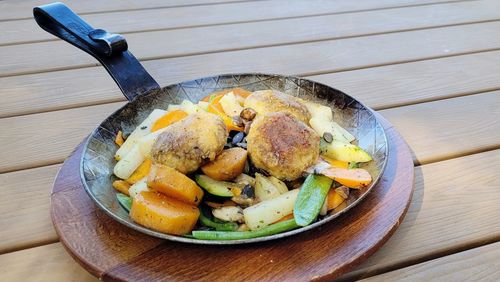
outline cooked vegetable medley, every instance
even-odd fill
[[[207,240],[234,240],[268,236],[311,224],[338,207],[348,198],[350,189],[357,189],[368,186],[372,181],[370,173],[364,169],[362,164],[372,160],[371,155],[353,143],[355,137],[335,122],[333,113],[329,107],[307,101],[273,90],[265,90],[250,92],[240,88],[235,88],[211,94],[196,104],[184,100],[180,105],[171,105],[166,109],[155,109],[131,134],[117,133],[115,142],[119,148],[115,155],[117,162],[114,168],[115,181],[112,186],[118,191],[117,200],[136,223],[159,232]]]

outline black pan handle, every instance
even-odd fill
[[[124,37],[118,34],[111,34],[104,30],[100,29],[95,29],[87,23],[64,4],[58,2],[36,7],[33,10],[34,17],[39,26],[46,31],[68,42],[95,57],[106,69],[113,78],[121,90],[128,100],[132,100],[136,97],[144,93],[161,88],[158,84],[149,74],[135,57],[127,50],[128,46]]]

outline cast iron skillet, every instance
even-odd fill
[[[306,231],[331,221],[360,202],[377,183],[386,165],[388,148],[385,132],[371,110],[355,99],[336,89],[313,81],[297,77],[255,73],[229,74],[220,75],[182,82],[161,88],[129,51],[125,38],[118,34],[111,34],[101,29],[94,29],[62,3],[53,3],[34,8],[34,18],[44,30],[70,43],[95,57],[106,69],[118,85],[129,102],[107,118],[94,130],[86,141],[80,165],[81,179],[87,192],[97,205],[113,218],[126,226],[150,235],[174,241],[201,244],[238,244],[265,241],[285,237]],[[331,107],[336,121],[356,136],[359,145],[373,156],[373,161],[364,166],[371,174],[374,180],[370,186],[353,192],[344,203],[325,217],[308,226],[290,231],[270,236],[245,240],[219,241],[200,240],[165,234],[143,227],[131,221],[127,213],[118,203],[115,196],[116,192],[112,187],[114,159],[114,154],[117,149],[113,141],[119,129],[129,133],[155,108],[166,109],[170,103],[177,104],[186,99],[195,103],[212,92],[233,87],[239,87],[252,91],[268,89],[275,89],[294,96],[318,102]]]

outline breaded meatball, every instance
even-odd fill
[[[191,115],[180,121],[168,126],[164,132],[160,134],[153,146],[151,151],[153,162],[165,165],[173,168],[185,174],[193,172],[206,162],[214,160],[218,154],[222,151],[226,142],[228,135],[225,124],[219,116],[204,112]]]
[[[311,116],[308,110],[298,99],[294,97],[275,90],[264,90],[260,91],[254,91],[251,95],[247,97],[244,104],[245,108],[251,108],[259,114],[264,114],[272,112],[276,112],[281,111],[289,113],[305,123],[308,124]]]
[[[320,138],[315,131],[289,113],[281,112],[273,112],[275,113],[259,114],[251,126],[250,131],[247,137],[247,147],[249,155],[252,161],[257,168],[264,169],[272,175],[283,180],[293,180],[301,176],[303,170],[315,163],[319,155],[319,150]]]

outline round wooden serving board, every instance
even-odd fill
[[[409,148],[395,129],[379,116],[385,128],[389,144],[389,156],[387,166],[380,181],[360,204],[333,221],[310,231],[282,239],[245,245],[223,246],[197,245],[172,242],[148,236],[133,230],[115,221],[98,208],[85,192],[79,176],[79,162],[83,146],[78,147],[70,158],[66,160],[55,181],[51,199],[51,211],[53,223],[61,241],[73,258],[92,274],[104,280],[147,281],[167,280],[172,281],[267,281],[271,280],[280,281],[331,280],[350,270],[364,260],[382,246],[396,229],[406,213],[414,187],[414,168]]]

